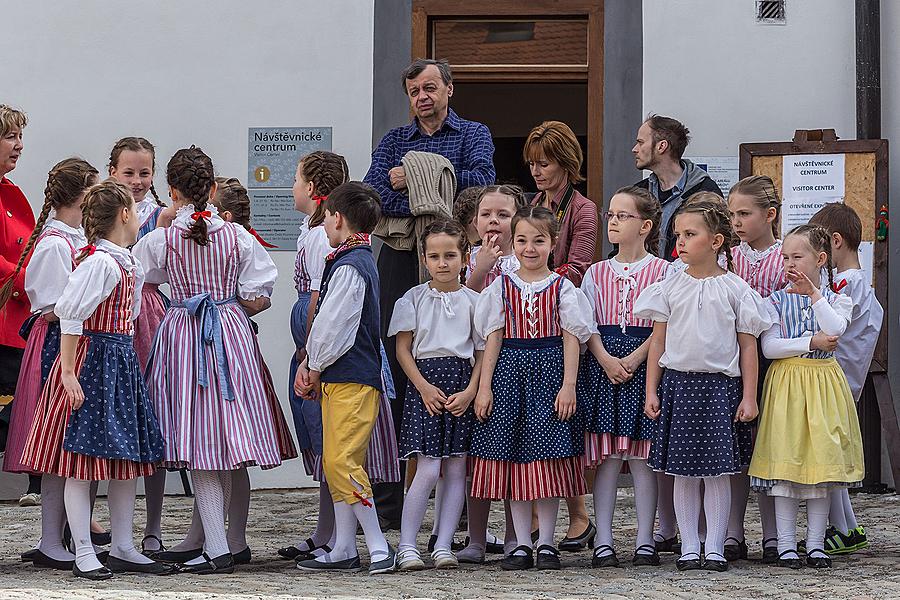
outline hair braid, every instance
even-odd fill
[[[85,195],[84,206],[84,228],[88,246],[95,245],[97,241],[110,233],[115,225],[116,219],[123,208],[130,208],[134,203],[130,190],[122,184],[111,178],[92,186]],[[77,258],[76,262],[81,262],[92,253],[89,248],[85,248]]]
[[[301,172],[305,180],[313,184],[314,195],[326,197],[338,186],[349,181],[349,169],[345,158],[341,155],[327,151],[315,151],[303,157],[300,162],[301,166]],[[324,202],[319,202],[309,221],[309,227],[316,227],[324,221],[325,211]]]
[[[215,184],[215,177],[212,161],[200,148],[193,146],[189,148],[178,150],[169,161],[166,175],[168,184],[182,195],[186,201],[193,205],[196,212],[204,211],[210,199],[210,192]],[[198,245],[206,246],[209,242],[207,221],[200,216],[194,222],[184,237],[195,241]]]

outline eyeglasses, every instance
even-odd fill
[[[614,219],[620,222],[624,222],[633,218],[637,219],[642,217],[624,212],[613,213],[613,212],[608,211],[601,213],[601,217],[606,221],[610,221]]]

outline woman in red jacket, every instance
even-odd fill
[[[35,225],[35,221],[31,207],[21,190],[5,176],[15,168],[23,148],[22,132],[27,122],[25,113],[0,103],[0,283],[4,283],[14,275],[21,253]],[[15,277],[8,302],[0,311],[0,404],[4,405],[0,418],[0,434],[4,448],[10,413],[8,409],[13,396],[22,359],[25,341],[18,332],[32,311],[24,289],[25,269],[21,269]],[[30,484],[27,493],[22,499],[23,503],[37,503],[35,495],[40,493],[40,478],[35,478]]]

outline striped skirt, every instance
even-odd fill
[[[166,311],[169,301],[158,289],[158,285],[152,284],[145,284],[141,289],[141,311],[135,322],[134,345],[138,355],[142,371],[146,369],[157,331]]]
[[[583,456],[566,458],[542,460],[524,464],[505,461],[492,460],[475,457],[473,462],[472,485],[471,495],[475,498],[498,500],[527,501],[548,498],[564,498],[585,495],[588,491],[584,476],[584,467]]]

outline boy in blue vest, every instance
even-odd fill
[[[373,501],[370,481],[363,467],[370,438],[375,423],[382,391],[380,339],[379,279],[368,236],[380,218],[380,199],[372,188],[360,182],[349,182],[336,187],[327,197],[324,225],[331,246],[336,248],[326,259],[317,311],[306,343],[307,359],[301,366],[302,396],[321,400],[323,431],[323,470],[334,501],[335,527],[335,546],[328,554],[298,563],[300,570],[321,570],[358,571],[361,565],[356,545],[357,522],[361,526],[371,558],[369,572],[373,574],[394,572],[397,557],[382,533]]]

